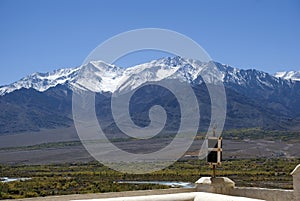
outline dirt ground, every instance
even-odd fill
[[[12,135],[0,136],[0,164],[45,164],[62,163],[85,162],[94,160],[81,144],[74,128],[69,128],[50,130],[39,132],[27,133]],[[223,140],[223,159],[238,158],[276,157],[288,158],[295,157],[300,158],[300,141],[291,143],[277,140],[278,141],[269,141],[260,139],[258,140]],[[48,143],[55,143],[57,142],[77,142],[70,146],[38,147],[28,149],[23,147]],[[197,157],[203,141],[196,141],[185,155],[192,157]],[[164,139],[155,139],[152,143],[147,146],[154,148],[159,143],[164,141]],[[127,146],[134,148],[134,142],[116,142]]]

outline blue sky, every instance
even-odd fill
[[[8,84],[34,72],[47,72],[55,69],[79,66],[90,52],[102,42],[117,34],[134,29],[151,27],[169,29],[179,32],[191,38],[201,45],[209,54],[213,60],[244,69],[254,68],[271,73],[284,70],[300,70],[300,1],[286,0],[279,1],[273,0],[233,0],[221,1],[213,0],[209,1],[193,0],[178,1],[170,0],[151,0],[145,1],[123,0],[43,0],[0,0],[0,62],[1,68],[0,85]],[[137,54],[119,62],[123,65],[132,65],[161,55],[157,54]]]

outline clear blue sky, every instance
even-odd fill
[[[198,42],[209,54],[213,60],[241,68],[254,68],[271,73],[282,70],[300,70],[300,1],[284,0],[279,1],[273,0],[231,0],[223,1],[209,0],[205,1],[193,0],[150,0],[146,1],[120,0],[43,0],[0,0],[0,62],[1,68],[0,85],[8,84],[34,72],[47,72],[54,69],[79,66],[91,50],[105,40],[119,33],[133,29],[151,27],[170,29],[184,34]],[[128,59],[128,65],[138,61]]]

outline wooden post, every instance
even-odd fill
[[[214,126],[213,131],[213,137],[216,137],[216,126]]]
[[[208,151],[210,151],[207,157],[207,161],[212,165],[212,178],[216,178],[216,169],[217,165],[220,165],[222,160],[222,154],[221,156],[222,150],[222,138],[218,137],[216,137],[216,126],[214,126],[213,131],[213,136],[207,138],[208,142]],[[216,144],[213,143],[215,142]]]
[[[213,165],[212,170],[213,168],[213,176],[211,177],[215,178],[216,176],[216,165]]]

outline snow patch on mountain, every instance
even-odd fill
[[[300,81],[300,71],[284,71],[280,72],[276,72],[274,75],[275,77],[284,79],[289,80]]]
[[[73,89],[74,88],[78,88],[84,90],[89,90],[95,92],[111,92],[117,89],[117,84],[123,75],[124,69],[113,65],[108,64],[102,61],[92,61],[87,64],[80,67],[78,72],[76,78],[69,81],[69,85],[71,85]]]

